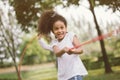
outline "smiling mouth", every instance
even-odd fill
[[[65,33],[62,33],[58,34],[58,36],[63,36],[64,34]]]
[[[57,34],[56,37],[59,37],[57,38],[61,37],[62,34]]]

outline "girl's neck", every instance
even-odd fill
[[[66,32],[64,37],[61,39],[55,38],[59,41],[57,42],[61,42],[65,37],[68,32]]]

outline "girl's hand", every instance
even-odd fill
[[[69,49],[70,48],[64,47],[61,51],[58,46],[54,45],[56,46],[53,46],[53,50],[57,57],[61,57],[64,53],[68,53]]]
[[[69,49],[68,54],[74,54],[72,53],[76,54],[80,54],[83,53],[83,49],[78,48],[80,49],[73,48],[71,49]]]
[[[76,49],[74,47],[73,49],[69,49],[68,54],[70,54],[70,55],[74,53],[76,53]]]
[[[70,52],[69,51],[69,48],[68,47],[64,47],[62,50],[66,53]]]
[[[41,39],[42,35],[43,34],[38,34],[38,40]]]

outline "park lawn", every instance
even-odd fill
[[[86,80],[120,80],[120,66],[115,66],[117,67],[112,67],[113,73],[106,74],[104,73],[104,69],[103,69],[89,70],[88,73],[89,71],[89,75],[88,75],[83,79]]]
[[[22,80],[57,80],[57,69],[55,67],[51,67],[47,66],[49,67],[45,67],[38,69],[40,68],[38,68],[34,70],[27,71],[23,71],[21,72]],[[84,80],[120,80],[120,66],[115,66],[117,67],[112,67],[112,68],[114,72],[109,74],[105,74],[104,71],[104,69],[89,70],[88,73],[89,71],[89,76],[88,74],[85,78],[84,76]],[[17,80],[17,77],[15,72],[11,72],[13,73],[8,73],[0,74],[0,80],[4,79],[15,80],[16,79]]]

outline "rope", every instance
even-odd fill
[[[37,36],[33,37],[29,42],[28,44],[27,42],[27,44],[24,48],[21,54],[20,61],[18,67],[19,74],[20,74],[21,66],[25,53],[25,52],[30,45],[33,41],[33,40],[37,38]]]
[[[90,40],[85,41],[80,44],[81,45],[75,46],[69,50],[83,46],[87,44],[91,44],[90,43],[98,41],[104,39],[108,37],[111,37],[114,33],[117,34],[120,32],[120,28],[118,29],[106,34],[98,36]]]

